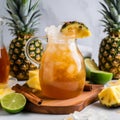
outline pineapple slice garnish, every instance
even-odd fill
[[[78,39],[76,38],[85,38],[89,36],[91,36],[91,32],[90,31],[86,25],[80,22],[75,21],[71,21],[69,22],[65,22],[62,26],[61,30],[60,30],[62,33],[63,34],[66,36],[70,36],[70,37]]]
[[[31,88],[38,90],[41,90],[39,78],[39,70],[32,70],[30,71],[29,72],[29,78],[26,83],[27,83],[27,85]]]

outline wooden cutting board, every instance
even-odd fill
[[[103,89],[103,86],[101,85],[92,85],[92,90],[90,91],[85,91],[78,96],[73,98],[63,100],[59,100],[51,99],[42,98],[42,101],[40,105],[37,105],[32,102],[29,101],[29,97],[28,100],[28,101],[25,107],[25,110],[31,112],[37,113],[54,114],[67,114],[71,113],[75,111],[80,111],[90,104],[98,100],[98,96],[97,98],[99,92]],[[38,95],[38,91],[36,92],[31,92],[35,95],[41,97]],[[27,89],[31,89],[25,86],[23,87],[26,87]],[[33,90],[29,90],[31,91]]]

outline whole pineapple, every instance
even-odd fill
[[[100,3],[103,9],[101,11],[102,16],[103,14],[104,19],[100,21],[102,21],[104,23],[105,31],[106,32],[108,33],[108,36],[102,40],[101,45],[100,43],[99,56],[99,67],[100,69],[105,71],[112,72],[114,76],[115,80],[116,79],[120,78],[120,0],[102,0],[105,2]]]
[[[27,80],[29,77],[29,70],[32,70],[37,68],[27,60],[24,53],[24,47],[26,43],[27,40],[34,36],[35,32],[38,30],[38,26],[40,17],[40,12],[38,8],[38,3],[40,2],[35,2],[32,6],[32,0],[7,0],[6,4],[7,6],[7,12],[9,13],[10,17],[11,18],[5,18],[9,21],[7,23],[10,28],[11,32],[16,38],[12,40],[9,47],[10,65],[10,74],[15,77],[19,80]],[[37,40],[36,40],[32,42],[29,49],[30,55],[30,56],[40,62],[43,49],[42,50],[42,45],[41,41]]]

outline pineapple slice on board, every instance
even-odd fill
[[[104,88],[98,95],[98,97],[100,101],[101,104],[106,106],[107,107],[115,107],[120,106],[120,85],[116,86],[113,86]]]

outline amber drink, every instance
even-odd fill
[[[0,84],[7,84],[9,75],[9,58],[5,47],[1,48],[0,49]]]
[[[43,96],[48,98],[59,99],[67,99],[75,97],[79,95],[83,92],[83,89],[85,84],[86,74],[83,56],[82,55],[78,48],[76,40],[78,38],[83,38],[90,35],[88,28],[84,26],[84,24],[76,22],[72,21],[74,22],[69,22],[64,24],[61,29],[61,26],[56,27],[53,25],[49,27],[46,28],[45,31],[47,34],[47,43],[45,51],[43,53],[42,58],[40,63],[39,63],[31,58],[29,54],[29,46],[31,41],[38,39],[37,37],[31,38],[31,39],[27,41],[27,43],[25,47],[25,54],[27,58],[28,59],[35,65],[39,67],[39,76],[40,84]]]
[[[5,47],[3,41],[3,26],[4,22],[2,18],[0,18],[0,89],[2,85],[3,87],[6,83],[7,85],[9,74],[9,58]]]
[[[47,47],[43,55],[40,68],[40,81],[42,89],[43,95],[44,95],[50,98],[64,99],[74,97],[80,94],[83,90],[83,89],[85,82],[85,68],[82,55],[81,54],[77,47],[76,42],[74,39],[66,38],[62,37],[58,38],[50,37],[49,40]]]

